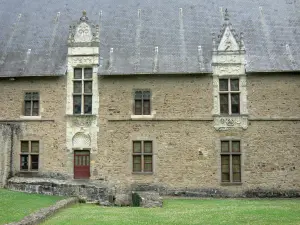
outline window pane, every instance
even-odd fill
[[[37,92],[33,92],[32,95],[32,100],[39,100],[39,93]]]
[[[28,100],[30,100],[28,101],[32,100],[32,93],[30,92],[26,92],[25,94],[25,98],[23,99]]]
[[[232,141],[232,152],[240,152],[240,141]]]
[[[79,156],[75,156],[75,165],[78,166],[79,164],[79,159],[78,161]]]
[[[142,98],[142,91],[136,91],[135,94],[135,100],[141,100]]]
[[[141,172],[141,156],[133,156],[133,171],[136,172]]]
[[[143,115],[150,115],[150,100],[144,100],[143,107]]]
[[[87,114],[91,114],[92,112],[92,96],[90,95],[85,95],[84,98],[84,113]]]
[[[77,79],[82,79],[82,69],[80,68],[75,68],[74,71],[74,78]]]
[[[224,114],[228,114],[229,113],[228,100],[228,94],[220,94],[220,112]]]
[[[21,141],[21,152],[29,152],[29,142],[27,141]]]
[[[73,96],[73,113],[76,114],[81,114],[81,96]]]
[[[228,91],[228,79],[220,79],[219,82],[219,90],[222,91]]]
[[[149,100],[150,100],[150,91],[143,91],[143,99],[146,100],[144,99]]]
[[[32,117],[33,116],[38,116],[39,114],[39,101],[33,101]]]
[[[84,93],[92,93],[92,81],[85,81],[84,84]]]
[[[85,68],[84,71],[84,78],[87,79],[91,79],[92,77],[92,68]]]
[[[152,172],[152,156],[144,156],[144,172]]]
[[[231,94],[231,103],[232,113],[239,113],[240,109],[239,111],[239,94]]]
[[[25,116],[31,116],[31,101],[25,101]]]
[[[229,152],[229,141],[221,141],[221,152]]]
[[[222,182],[229,182],[230,180],[230,178],[229,173],[222,173]]]
[[[135,100],[135,115],[142,115],[142,100]]]
[[[241,173],[233,173],[233,182],[241,182]]]
[[[34,153],[39,153],[39,142],[37,141],[31,141],[31,152]]]
[[[21,155],[21,169],[24,170],[28,170],[28,155]]]
[[[31,155],[31,169],[34,170],[38,170],[39,164],[39,156],[37,155]]]
[[[73,92],[74,93],[82,93],[82,82],[80,81],[74,81]]]
[[[222,182],[229,182],[230,180],[229,171],[230,173],[230,169],[229,160],[230,162],[229,156],[221,156],[221,164]]]
[[[86,156],[87,162],[86,160],[86,165],[89,166],[90,164],[90,156]]]
[[[144,144],[144,153],[152,153],[152,141],[145,141]]]
[[[84,156],[82,156],[82,165],[86,166],[84,165],[86,165],[86,157]]]
[[[239,91],[239,80],[237,79],[231,79],[230,82],[231,87],[231,91]]]
[[[141,142],[139,141],[134,141],[133,144],[133,152],[136,153],[141,153]]]

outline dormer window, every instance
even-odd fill
[[[76,68],[74,69],[73,88],[73,114],[92,114],[92,88],[93,84],[92,75],[92,68]]]

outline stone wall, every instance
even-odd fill
[[[6,185],[6,181],[9,175],[10,171],[10,159],[11,145],[11,141],[12,131],[10,126],[5,124],[0,124],[0,187],[4,187]]]

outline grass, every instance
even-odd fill
[[[4,224],[21,220],[24,217],[41,208],[50,206],[63,197],[56,196],[49,196],[34,194],[30,194],[12,191],[4,189],[0,189],[0,224]]]
[[[157,225],[162,224],[180,225],[193,224],[257,224],[261,225],[266,224],[300,224],[300,200],[294,199],[288,199],[284,200],[276,199],[267,200],[251,199],[193,199],[169,199],[164,201],[164,207],[147,209],[143,208],[117,207],[101,207],[96,205],[82,204],[78,204],[61,211],[43,224],[46,225],[55,224],[64,225],[68,224],[77,225],[88,224],[90,225],[97,224],[106,225],[104,224],[140,225],[153,224]]]

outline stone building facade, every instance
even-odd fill
[[[42,75],[26,74],[26,70],[21,71],[21,75],[5,73],[5,61],[8,53],[2,54],[4,58],[0,87],[0,147],[1,187],[11,180],[10,185],[19,178],[34,185],[36,178],[91,183],[108,187],[110,192],[119,193],[125,190],[156,190],[163,194],[189,193],[194,195],[241,196],[250,195],[258,190],[299,195],[300,191],[300,95],[300,78],[297,70],[258,70],[247,71],[247,36],[242,34],[237,35],[230,21],[228,11],[223,10],[223,23],[218,27],[219,33],[211,35],[211,58],[209,62],[211,70],[206,70],[201,46],[197,47],[198,52],[199,72],[189,71],[188,66],[184,72],[164,72],[159,49],[155,46],[153,57],[148,59],[151,66],[151,72],[114,72],[119,56],[115,53],[115,49],[111,47],[105,61],[101,54],[102,39],[108,36],[102,35],[101,20],[95,23],[90,21],[85,11],[78,21],[70,23],[66,44],[66,69],[64,74],[54,76],[53,73]],[[142,27],[141,23],[142,11],[138,9],[136,39],[140,39]],[[142,60],[133,60],[136,70],[141,69],[143,64]],[[179,56],[188,55],[185,50],[179,49]],[[142,48],[137,44],[137,55],[142,54]],[[179,30],[183,29],[184,25],[179,22]],[[183,12],[182,8],[178,11],[181,18]],[[180,38],[184,43],[186,37]]]

